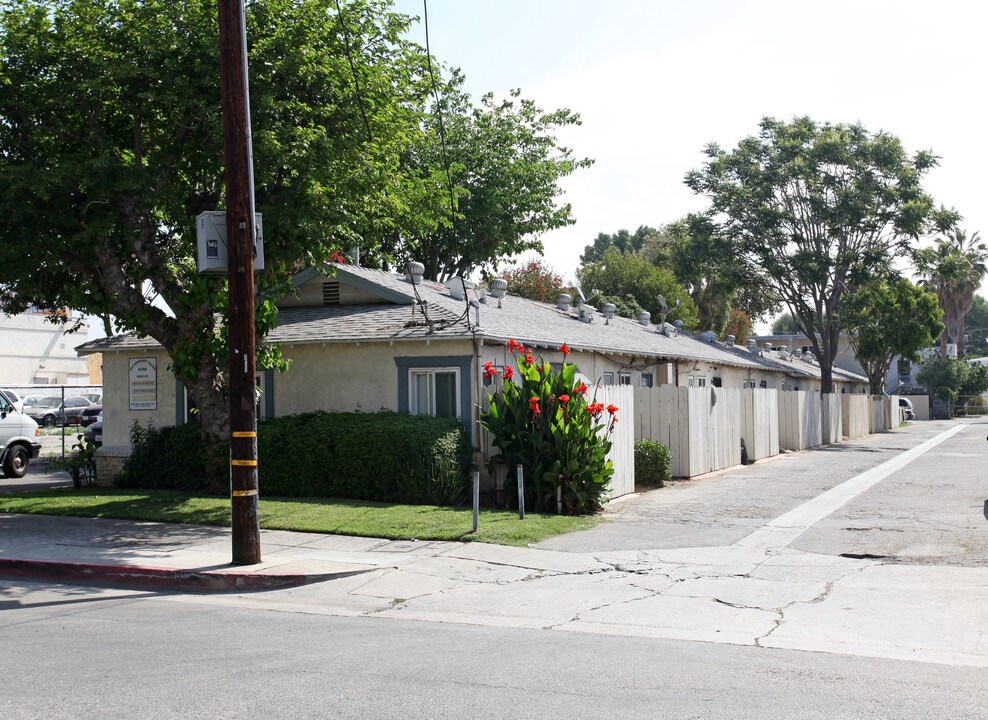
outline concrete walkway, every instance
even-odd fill
[[[261,566],[231,568],[228,529],[44,516],[0,515],[0,577],[15,578],[0,583],[0,593],[9,601],[31,591],[29,580],[77,584],[114,584],[159,593],[167,589],[228,591],[218,594],[200,592],[169,595],[174,601],[253,607],[285,612],[393,618],[752,645],[982,667],[988,667],[988,568],[898,564],[883,558],[857,558],[797,549],[801,536],[822,519],[933,450],[984,436],[983,428],[954,424],[889,435],[843,456],[844,477],[819,468],[829,479],[817,478],[785,500],[769,486],[762,513],[722,514],[711,501],[705,511],[720,521],[705,523],[699,510],[678,542],[642,519],[650,502],[675,515],[664,491],[615,503],[609,515],[615,520],[592,531],[552,539],[535,548],[516,548],[475,543],[396,541],[263,530]],[[745,475],[741,470],[694,483],[684,499],[706,491],[722,496]],[[897,447],[862,456],[890,440],[915,449],[904,453]],[[759,471],[790,476],[799,463]],[[162,582],[166,577],[194,579],[189,584]],[[692,512],[687,502],[679,507],[688,518]],[[581,547],[598,539],[596,550]],[[767,522],[756,515],[775,513]],[[96,590],[112,597],[117,590]]]

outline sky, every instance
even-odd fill
[[[818,122],[861,123],[871,132],[886,131],[899,137],[909,153],[929,149],[941,158],[939,167],[928,173],[924,185],[939,203],[956,208],[964,217],[961,227],[988,236],[988,149],[984,138],[988,5],[976,2],[846,1],[582,0],[428,0],[429,39],[432,55],[466,73],[468,91],[477,99],[488,90],[500,96],[517,87],[546,110],[567,107],[581,114],[583,126],[563,130],[559,139],[579,157],[594,158],[594,165],[563,180],[564,199],[571,204],[576,224],[543,235],[546,262],[567,279],[572,279],[583,249],[598,233],[665,224],[708,204],[682,184],[685,173],[703,164],[703,148],[711,141],[729,149],[756,130],[765,115],[786,119],[807,114]],[[397,11],[422,17],[423,0],[396,0]],[[412,27],[411,38],[425,45],[425,30],[422,23]]]

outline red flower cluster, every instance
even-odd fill
[[[570,353],[570,349],[568,345],[564,343],[560,347],[560,351],[563,353],[564,357],[568,355]]]
[[[511,380],[514,374],[514,372],[511,366],[505,366],[503,370],[503,380],[507,381]]]
[[[541,410],[539,406],[539,398],[536,396],[532,396],[529,401],[530,409],[533,414],[537,416],[541,414]]]
[[[588,389],[587,383],[581,381],[580,385],[574,388],[574,392],[580,395],[585,395]]]
[[[349,264],[349,260],[341,251],[335,250],[331,255],[329,259],[333,262],[341,264]]]
[[[534,362],[534,358],[531,349],[527,349],[525,352],[525,361],[530,364]]]
[[[483,368],[484,375],[485,379],[490,379],[498,375],[499,372],[492,362],[489,361],[484,363]]]
[[[561,395],[560,395],[558,399],[560,403],[565,405],[570,399],[570,396],[563,394]]]
[[[609,404],[606,408],[606,409],[609,414],[613,415],[617,412],[619,408],[613,404]]]
[[[596,418],[603,412],[605,404],[598,402],[588,404],[587,408],[591,415]]]
[[[524,345],[518,342],[513,339],[509,339],[507,343],[507,348],[512,355],[515,351],[521,352],[525,351]]]

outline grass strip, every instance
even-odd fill
[[[514,512],[486,509],[481,510],[478,533],[472,533],[472,513],[471,509],[415,505],[404,505],[337,499],[261,498],[259,505],[261,528],[269,529],[393,539],[477,541],[504,545],[525,546],[556,535],[591,528],[601,521],[596,516],[562,516],[530,513],[521,521]],[[193,495],[171,491],[141,491],[105,488],[58,488],[0,496],[0,513],[36,514],[223,526],[230,526],[230,501],[226,498]]]

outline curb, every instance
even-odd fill
[[[320,574],[290,573],[240,572],[225,570],[195,570],[133,565],[117,565],[7,558],[0,558],[0,579],[48,580],[58,583],[121,587],[149,590],[166,590],[190,592],[233,592],[274,590],[294,587],[371,572],[379,568],[369,568]]]

